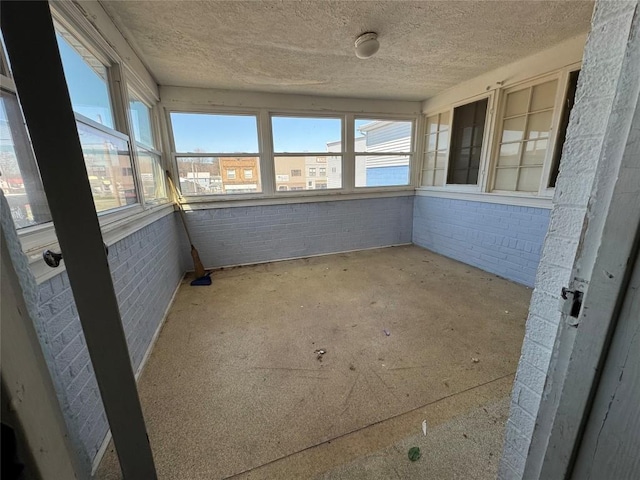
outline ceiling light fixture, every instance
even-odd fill
[[[375,54],[379,49],[380,45],[378,39],[377,41],[378,34],[374,32],[367,32],[360,35],[355,41],[355,48],[356,56],[361,59],[365,59],[369,58]]]

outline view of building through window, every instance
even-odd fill
[[[182,113],[172,112],[171,119],[181,193],[186,196],[260,193],[262,189],[260,179],[257,119],[254,115],[229,115]]]
[[[413,123],[409,121],[359,119],[355,121],[356,138],[355,142],[356,166],[355,187],[394,186],[410,185],[410,163],[412,147],[412,131]]]
[[[16,96],[10,93],[1,90],[0,95],[0,187],[4,193],[11,210],[12,217],[17,228],[22,228],[50,221],[51,218],[33,153]]]
[[[261,191],[259,165],[257,116],[253,115],[209,114],[172,112],[170,116],[181,188],[183,195],[219,195],[241,193],[257,193]],[[276,192],[343,188],[342,166],[345,150],[343,144],[343,119],[328,117],[289,117],[273,115],[271,119]],[[357,187],[395,186],[409,185],[410,161],[412,153],[413,122],[389,120],[356,120],[357,136],[355,140]]]

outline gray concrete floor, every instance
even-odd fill
[[[393,478],[476,479],[495,478],[508,410],[508,398],[521,347],[531,290],[414,246],[407,246],[333,255],[216,271],[211,287],[190,287],[185,279],[138,385],[160,479],[262,478],[372,479]],[[110,446],[95,477],[102,480],[121,479],[114,447]],[[422,458],[413,464],[406,456],[411,445],[421,447]],[[427,436],[422,435],[421,422],[428,420]],[[313,351],[326,349],[321,362]]]

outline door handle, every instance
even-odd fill
[[[48,249],[43,252],[42,256],[45,262],[49,267],[54,268],[58,267],[62,261],[63,257],[61,253],[57,253]],[[104,242],[105,253],[108,257],[109,251],[108,246]]]

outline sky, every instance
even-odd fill
[[[253,116],[171,113],[172,126],[177,152],[193,152],[197,149],[207,152],[218,153],[258,153],[258,135],[256,118]],[[341,119],[272,117],[274,152],[325,152],[327,143],[341,139]]]

